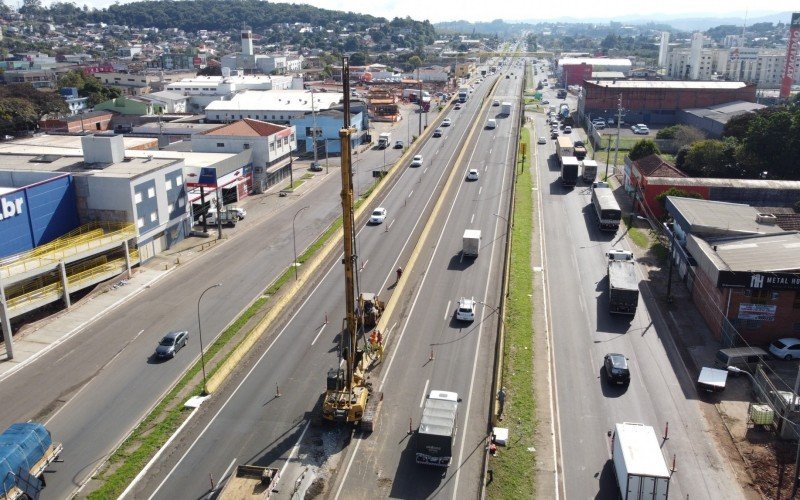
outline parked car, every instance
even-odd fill
[[[638,130],[637,134],[645,135],[649,134],[649,128],[644,124],[637,124],[636,126]]]
[[[452,123],[451,119],[450,118],[446,118],[441,122],[441,126],[445,127],[449,127]]]
[[[423,162],[423,156],[421,155],[415,155],[412,159],[410,166],[413,167],[418,167],[422,166]]]
[[[322,165],[318,162],[312,161],[310,164],[310,170],[314,172],[319,172],[323,170],[323,169]]]
[[[372,224],[381,224],[385,221],[387,214],[386,208],[380,207],[376,207],[373,211],[370,217],[369,222]]]
[[[188,338],[189,336],[188,331],[174,331],[168,333],[162,338],[157,347],[155,353],[158,358],[174,358],[177,352],[188,343]]]
[[[467,176],[467,180],[478,180],[479,178],[479,173],[477,169],[470,169],[468,172]]]
[[[556,130],[552,130],[551,133],[551,139],[557,139],[558,137],[558,132]]]
[[[494,101],[493,99],[492,106],[498,106],[500,105],[500,101],[495,99]]]
[[[470,322],[474,321],[475,315],[475,301],[472,299],[464,298],[462,297],[458,303],[458,307],[456,313],[456,318],[457,320]]]
[[[772,342],[769,346],[769,352],[778,358],[786,360],[800,359],[800,339],[794,338],[782,338]]]
[[[604,356],[604,369],[606,380],[610,383],[628,384],[630,381],[630,372],[627,359],[624,355],[616,353],[609,353]]]

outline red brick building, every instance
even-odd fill
[[[581,116],[602,116],[613,114],[620,102],[624,110],[623,118],[626,123],[672,124],[677,122],[677,114],[679,110],[694,108],[702,108],[735,101],[756,102],[756,85],[742,82],[666,81],[645,81],[613,80],[611,81],[587,81],[583,84],[584,92],[578,103],[578,111]]]
[[[40,127],[42,131],[51,132],[62,132],[71,133],[107,131],[113,115],[111,111],[93,111],[87,113],[70,116],[65,118],[44,120],[40,121]]]
[[[590,80],[592,76],[593,68],[591,64],[582,63],[580,64],[574,64],[564,65],[562,68],[565,86],[578,85],[582,85],[585,80]]]

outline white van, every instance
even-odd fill
[[[497,125],[496,119],[488,119],[486,126],[487,129],[495,129]]]

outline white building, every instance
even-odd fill
[[[661,35],[660,42],[658,59],[658,63],[659,67],[664,68],[667,64],[667,58],[669,50],[669,32],[662,32]]]
[[[223,76],[199,76],[185,79],[171,83],[166,86],[167,91],[179,93],[189,98],[187,108],[190,112],[202,112],[209,103],[217,100],[230,98],[236,93],[253,90],[260,91],[298,89],[302,89],[302,79],[289,76],[249,75],[237,75],[231,74],[230,70],[223,69]]]
[[[283,74],[299,72],[302,66],[302,56],[272,55],[255,54],[253,49],[252,34],[251,30],[247,29],[241,30],[241,43],[242,47],[241,51],[225,55],[221,60],[221,65],[223,69],[227,69],[232,71],[241,69],[247,72],[257,72],[265,74]]]
[[[343,99],[343,94],[335,92],[312,92],[305,90],[273,90],[271,91],[248,91],[235,94],[230,100],[216,100],[207,105],[205,111],[207,121],[216,122],[226,122],[238,120],[249,119],[268,121],[275,123],[287,123],[291,120],[301,117],[307,113],[329,109],[339,105]]]

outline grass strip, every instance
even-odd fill
[[[630,217],[627,218],[623,217],[622,219],[626,227],[626,231],[631,240],[639,247],[643,249],[647,249],[651,247],[651,242],[649,236],[645,232],[640,229],[636,228],[632,226],[630,221]]]
[[[490,467],[493,471],[493,480],[487,487],[487,497],[493,499],[530,498],[534,491],[535,456],[532,452],[535,426],[535,402],[533,392],[533,273],[530,260],[531,256],[533,217],[533,181],[529,155],[523,158],[520,153],[517,164],[522,166],[522,173],[518,175],[513,217],[511,260],[507,303],[504,320],[505,324],[505,336],[502,384],[506,388],[507,396],[502,424],[509,428],[509,441],[506,447],[500,447],[497,456],[490,458]],[[530,152],[530,131],[524,127],[521,132],[521,140]]]
[[[198,360],[184,375],[157,406],[140,422],[130,435],[111,456],[103,470],[114,470],[108,476],[104,476],[102,470],[95,479],[103,480],[102,485],[87,496],[91,500],[111,499],[118,497],[182,423],[188,410],[184,409],[184,404],[190,397],[201,394],[203,385],[198,385],[186,396],[185,389],[202,368]],[[207,349],[205,359],[210,360],[257,314],[261,312],[271,296],[278,292],[283,285],[294,276],[294,269],[290,266],[264,290],[264,296],[259,298],[232,323]],[[298,262],[302,264],[311,259],[336,233],[342,226],[342,218],[338,217],[298,258]],[[213,376],[245,338],[243,336],[236,345],[207,372],[207,378]],[[355,203],[355,208],[361,206],[372,193],[382,179],[379,178]]]

